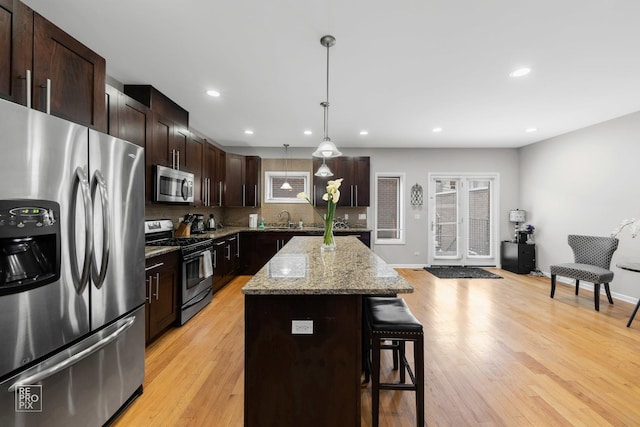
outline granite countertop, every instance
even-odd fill
[[[229,226],[199,234],[193,234],[189,237],[207,238],[214,239],[222,238],[236,233],[249,231],[254,232],[303,232],[307,231],[312,232],[322,232],[325,230],[321,227],[287,228],[269,227],[264,229],[244,227]],[[179,250],[179,247],[175,246],[145,246],[145,259],[151,258],[171,252]],[[335,230],[336,233],[343,232],[370,232],[372,229],[362,228],[348,228],[350,229]]]
[[[242,292],[247,295],[292,295],[313,294],[317,295],[342,294],[357,294],[378,295],[413,292],[413,286],[354,236],[336,236],[337,251],[321,253],[322,236],[295,236],[243,287]]]

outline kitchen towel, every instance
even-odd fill
[[[203,252],[202,257],[200,265],[199,275],[201,279],[207,278],[213,275],[212,260],[211,251],[208,250]]]

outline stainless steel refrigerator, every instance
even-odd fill
[[[101,426],[141,392],[144,374],[144,151],[140,147],[70,122],[0,99],[0,274],[0,426]]]

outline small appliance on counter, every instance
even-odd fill
[[[258,215],[256,214],[250,214],[249,217],[249,228],[256,229],[258,225]]]
[[[205,228],[204,215],[202,214],[195,214],[191,223],[191,231],[190,229],[191,234],[201,234],[205,232]]]
[[[215,230],[216,228],[216,224],[215,219],[213,214],[210,214],[209,217],[207,225],[207,229],[210,230]]]

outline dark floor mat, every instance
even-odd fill
[[[497,279],[501,279],[502,277],[498,275],[477,267],[424,267],[425,270],[439,278],[446,279],[474,278]]]

